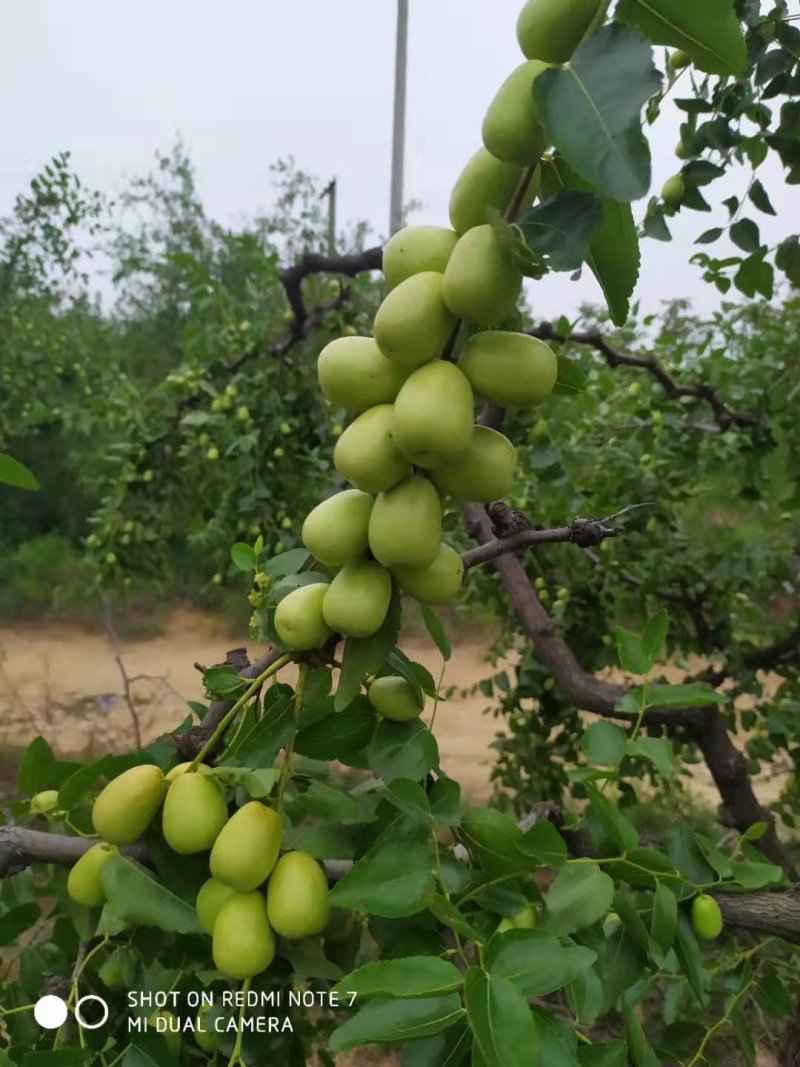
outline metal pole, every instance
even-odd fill
[[[390,235],[395,233],[402,227],[405,130],[406,88],[408,18],[408,0],[398,0],[397,20],[393,139],[390,211]]]

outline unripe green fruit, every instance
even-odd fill
[[[716,900],[708,894],[701,894],[693,899],[691,910],[691,920],[695,933],[700,937],[707,940],[712,940],[718,937],[723,927],[722,913]]]
[[[275,611],[274,620],[275,629],[282,642],[288,647],[295,650],[307,650],[321,647],[332,634],[325,622],[322,607],[328,588],[328,583],[321,582],[302,586],[287,594],[279,603]]]
[[[430,467],[449,457],[456,456],[467,448],[472,436],[474,421],[474,400],[471,386],[464,374],[452,363],[438,360],[419,369],[411,374],[399,392],[394,404],[393,419],[394,440],[403,453],[418,467]]]
[[[450,495],[459,500],[466,500],[484,503],[505,498],[510,490],[517,461],[516,450],[505,436],[489,428],[476,426],[468,449],[455,460],[446,462],[431,470],[431,477],[442,493]]]
[[[528,0],[517,20],[517,38],[524,55],[530,60],[535,59],[554,64],[564,63],[572,56],[591,24],[601,5],[599,0]]]
[[[443,294],[446,305],[456,317],[488,326],[506,319],[515,309],[522,285],[522,275],[499,245],[495,232],[490,224],[473,227],[460,238],[445,272]]]
[[[58,799],[58,791],[53,789],[38,792],[32,798],[30,804],[30,811],[32,815],[44,814],[57,809],[59,804]]]
[[[397,366],[409,372],[431,361],[440,354],[458,322],[443,301],[443,275],[437,272],[427,271],[408,278],[389,293],[380,306],[375,316],[373,328],[375,339],[382,353]]]
[[[482,147],[470,159],[459,176],[452,191],[449,204],[450,221],[457,233],[462,234],[476,226],[490,222],[492,210],[505,214],[525,173],[524,168],[502,162]],[[530,180],[519,204],[522,210],[530,206],[539,188],[538,171]]]
[[[388,286],[393,288],[408,278],[416,274],[428,271],[443,273],[459,236],[452,230],[446,228],[433,226],[409,226],[396,233],[384,247],[382,267]]]
[[[683,201],[686,190],[684,178],[681,174],[676,174],[667,179],[662,188],[661,195],[663,201],[670,207],[678,207]]]
[[[527,905],[517,913],[510,920],[514,928],[519,929],[532,929],[536,927],[537,923],[537,916],[535,908],[531,905]]]
[[[219,1045],[220,1036],[212,1024],[212,1021],[207,1018],[212,1006],[207,1004],[200,1007],[196,1018],[194,1034],[195,1041],[199,1048],[207,1052],[212,1053],[216,1051]]]
[[[197,895],[195,905],[199,921],[202,928],[207,934],[212,934],[216,919],[223,904],[234,894],[236,890],[212,877],[203,883]]]
[[[454,599],[459,593],[463,583],[464,569],[461,557],[451,546],[442,543],[437,554],[432,563],[425,567],[414,567],[402,566],[393,568],[392,573],[401,589],[423,603],[434,604],[446,603]]]
[[[323,613],[325,620],[332,630],[345,636],[366,637],[376,632],[384,622],[391,599],[391,577],[388,571],[377,563],[369,560],[361,560],[345,565],[331,582],[323,604]]]
[[[297,939],[321,933],[328,922],[330,910],[327,880],[324,871],[313,857],[305,852],[295,851],[284,854],[278,861],[269,881],[267,889],[267,906],[269,922],[276,933],[287,939]]]
[[[165,780],[169,785],[177,778],[185,773],[192,764],[190,760],[178,764],[171,769],[165,776]],[[212,769],[204,764],[197,765],[197,772],[204,774],[212,774]]]
[[[359,489],[365,492],[374,494],[390,488],[409,472],[408,458],[398,449],[393,436],[393,409],[391,404],[382,404],[365,411],[348,426],[336,442],[333,457],[336,469]]]
[[[279,814],[257,801],[251,801],[242,806],[228,821],[219,834],[212,849],[209,864],[212,877],[241,892],[253,890],[264,882],[272,870],[279,854],[283,830],[283,821]]]
[[[136,841],[147,829],[162,803],[167,787],[161,768],[154,765],[140,765],[129,769],[107,784],[95,801],[92,812],[92,821],[97,834],[105,840],[118,845],[130,844]]]
[[[519,407],[540,404],[549,396],[555,385],[558,374],[558,363],[556,355],[546,343],[525,334],[502,331],[489,331],[474,334],[463,347],[458,365],[470,382],[476,394],[503,407]]]
[[[106,987],[111,990],[123,989],[126,985],[126,977],[121,955],[120,950],[116,950],[106,959],[98,970],[98,975],[100,979]]]
[[[496,928],[496,934],[502,934],[516,928],[514,924],[510,918],[503,918]]]
[[[411,476],[377,497],[369,522],[369,547],[376,560],[386,568],[405,565],[420,567],[428,566],[436,557],[441,542],[442,526],[442,513],[440,496],[434,485],[427,478]]]
[[[67,893],[73,901],[85,907],[93,908],[102,906],[107,900],[101,881],[101,874],[104,866],[112,857],[118,855],[117,848],[105,842],[100,842],[87,850],[77,861],[70,870],[67,881]]]
[[[180,1025],[174,1014],[170,1010],[160,1009],[152,1013],[148,1020],[148,1028],[160,1034],[164,1039],[169,1051],[173,1056],[177,1056],[180,1051],[181,1042]]]
[[[676,157],[682,160],[686,160],[690,154],[687,148],[684,144],[683,141],[679,141],[676,146],[675,151]]]
[[[190,854],[210,849],[228,818],[227,805],[222,791],[214,778],[200,773],[184,773],[172,781],[165,800],[162,816],[162,833],[168,845],[178,854]]]
[[[392,402],[407,374],[385,357],[372,337],[349,336],[336,339],[328,344],[319,355],[317,365],[318,379],[322,393],[330,401],[347,410],[358,412],[364,411],[376,405]]]
[[[682,69],[691,64],[692,60],[690,55],[681,49],[677,49],[670,54],[668,61],[669,68],[674,71]]]
[[[368,699],[377,712],[389,720],[400,722],[411,721],[419,717],[424,709],[424,699],[420,702],[414,689],[407,680],[399,676],[388,676],[373,680],[368,691]]]
[[[323,501],[308,514],[302,526],[301,539],[314,557],[326,566],[339,567],[351,561],[365,552],[368,546],[368,524],[374,501],[373,497],[357,489],[349,489],[336,494]]]
[[[500,87],[485,116],[482,128],[483,141],[486,148],[493,156],[507,163],[523,167],[537,163],[546,147],[546,140],[538,119],[532,88],[535,78],[547,68],[547,64],[535,59],[526,62],[517,67]]]
[[[214,962],[217,969],[230,979],[239,980],[253,977],[266,969],[273,960],[275,952],[275,939],[268,920],[266,899],[258,892],[235,893],[221,908],[214,927],[212,949]]]

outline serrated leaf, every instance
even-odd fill
[[[626,754],[632,757],[642,757],[652,764],[660,774],[667,775],[672,772],[674,765],[674,752],[672,744],[668,738],[646,737],[640,737],[634,740],[629,740],[626,745]]]
[[[557,867],[567,860],[567,844],[552,823],[546,820],[542,820],[527,830],[517,843],[518,848],[526,854],[532,857],[539,865]]]
[[[651,919],[650,934],[663,953],[667,953],[672,946],[676,937],[678,913],[677,900],[674,894],[663,882],[659,881],[655,887]]]
[[[563,395],[576,395],[585,391],[587,382],[586,375],[575,360],[560,352],[556,354],[558,371],[554,392]]]
[[[644,1032],[634,1006],[623,1000],[622,1010],[626,1040],[629,1054],[635,1067],[659,1067],[658,1059]]]
[[[461,815],[461,792],[459,784],[452,779],[445,777],[438,777],[429,792],[429,799],[431,812],[437,825],[454,827],[459,824]]]
[[[524,213],[517,225],[527,245],[554,271],[575,271],[587,258],[590,239],[603,221],[603,205],[600,199],[590,192],[571,189],[562,189]]]
[[[232,562],[237,569],[243,572],[247,572],[255,570],[257,565],[257,557],[256,553],[252,547],[245,543],[239,542],[232,545],[230,553]]]
[[[438,617],[431,607],[424,603],[420,603],[420,610],[427,629],[429,634],[436,645],[445,661],[449,661],[452,655],[452,650],[443,625]]]
[[[351,908],[368,914],[394,918],[415,914],[424,907],[426,893],[432,890],[434,883],[434,859],[430,838],[395,839],[381,843],[356,862],[331,891],[330,898],[332,904]]]
[[[627,732],[615,724],[601,720],[593,723],[586,729],[581,740],[581,746],[590,763],[600,766],[616,766],[623,757],[628,736]]]
[[[369,767],[387,783],[396,778],[407,778],[417,783],[438,765],[438,746],[432,733],[420,718],[409,722],[398,722],[382,719],[378,724],[369,744],[367,759]]]
[[[731,0],[703,0],[699,4],[693,0],[622,0],[616,12],[616,18],[634,25],[656,44],[669,46],[686,52],[700,69],[713,74],[739,74],[744,70],[746,62],[746,43]]]
[[[433,957],[415,956],[406,958],[392,959],[365,964],[342,979],[333,991],[344,997],[349,993],[357,993],[360,1000],[381,997],[414,998],[439,996],[459,989],[463,981],[462,975],[451,962]]]
[[[759,255],[751,255],[742,263],[734,278],[734,282],[737,288],[748,297],[752,298],[758,293],[768,299],[772,298],[774,285],[774,272],[772,266]]]
[[[549,931],[559,934],[568,934],[593,924],[609,912],[614,894],[614,882],[595,863],[585,864],[567,864],[561,867],[549,889],[546,898],[546,910],[543,925]]]
[[[728,703],[728,696],[699,683],[679,684],[666,686],[654,685],[647,685],[647,707],[665,707],[704,706]]]
[[[641,109],[645,102],[660,89],[661,79],[653,63],[651,48],[639,34],[623,26],[612,24],[604,27],[581,44],[569,63],[562,67],[543,71],[534,82],[534,93],[540,118],[548,138],[575,171],[599,194],[621,203],[629,203],[645,195],[651,180],[650,151],[641,129]]]
[[[476,966],[468,970],[465,980],[465,998],[468,1021],[485,1067],[528,1067],[538,1061],[538,1040],[535,1022],[526,1001],[511,982],[503,978],[496,978]]]
[[[777,214],[771,202],[768,194],[764,186],[760,180],[755,179],[750,188],[748,195],[751,201],[757,209],[766,214],[774,216]]]
[[[545,931],[520,929],[507,931],[492,938],[486,956],[486,968],[492,976],[505,978],[512,982],[524,997],[545,996],[563,988],[590,967],[598,957],[594,951],[567,940],[562,940]]]
[[[776,265],[783,272],[794,287],[800,288],[800,240],[796,235],[784,240],[778,247],[775,258]]]
[[[20,757],[17,768],[16,785],[19,791],[30,796],[44,789],[52,787],[51,773],[57,759],[51,747],[44,737],[38,735],[28,745]]]
[[[109,906],[118,917],[129,923],[156,927],[172,933],[199,933],[201,930],[195,909],[156,880],[152,873],[128,857],[119,854],[107,861],[102,868],[101,879]]]
[[[730,227],[729,235],[733,243],[743,251],[747,253],[757,253],[761,246],[759,227],[752,220],[744,218],[739,220]]]
[[[393,999],[377,1000],[369,1003],[334,1031],[330,1039],[330,1049],[335,1052],[342,1052],[365,1044],[378,1043],[395,1044],[435,1034],[456,1024],[465,1015],[459,997],[456,993],[441,997],[418,999]]]
[[[32,491],[38,491],[40,487],[39,482],[31,471],[21,463],[5,453],[0,453],[0,484],[6,484],[16,488]]]

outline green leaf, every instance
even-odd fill
[[[467,808],[462,814],[459,836],[475,860],[493,877],[523,870],[529,866],[529,861],[519,848],[522,832],[510,816],[496,809],[487,807]]]
[[[554,271],[573,271],[578,269],[587,257],[590,239],[603,221],[603,205],[599,198],[590,192],[571,189],[561,189],[524,213],[517,225],[528,246]]]
[[[150,872],[126,856],[118,855],[107,861],[102,870],[101,879],[108,903],[106,907],[127,923],[158,927],[169,932],[182,933],[197,933],[201,932],[195,909],[158,882]]]
[[[657,661],[664,647],[668,631],[669,621],[667,611],[663,610],[648,618],[642,634],[642,647],[652,666]]]
[[[429,800],[431,812],[437,825],[454,827],[459,824],[461,815],[461,802],[460,787],[458,783],[450,778],[440,777],[434,783],[429,793]]]
[[[334,705],[337,712],[348,706],[359,692],[363,678],[378,672],[384,664],[390,652],[396,646],[400,625],[400,597],[396,587],[392,593],[392,597],[387,615],[381,627],[375,634],[365,638],[347,638],[345,642],[342,664]]]
[[[796,236],[792,236],[781,243],[776,251],[775,260],[777,267],[783,272],[794,287],[800,288],[800,239]]]
[[[331,903],[374,915],[395,918],[414,914],[424,907],[425,895],[434,885],[434,862],[430,838],[394,839],[381,843],[356,862],[351,869],[337,884],[330,893]]]
[[[621,626],[616,626],[616,632],[619,662],[623,671],[637,675],[644,675],[651,669],[652,662],[644,647],[642,637]]]
[[[542,930],[516,929],[492,937],[486,957],[486,968],[493,977],[502,977],[512,982],[524,997],[545,996],[563,987],[594,964],[597,956],[591,949],[576,945],[570,941],[562,941],[553,935]]]
[[[759,228],[753,221],[747,218],[739,220],[730,227],[729,235],[733,243],[743,251],[747,253],[755,253],[759,251],[761,244]]]
[[[632,757],[642,757],[651,763],[660,774],[667,775],[672,772],[674,765],[674,750],[671,742],[668,738],[640,737],[635,740],[629,740],[626,745],[626,754]]]
[[[136,1034],[122,1060],[121,1067],[179,1067],[180,1061],[169,1052],[163,1036],[150,1029],[145,1032]]]
[[[278,770],[273,768],[267,768],[255,770],[243,767],[235,767],[225,766],[212,769],[212,774],[221,784],[225,789],[242,788],[250,798],[260,799],[269,796],[279,776]]]
[[[679,914],[677,932],[677,939],[675,943],[675,951],[683,970],[687,977],[690,985],[700,1004],[704,1006],[707,1000],[706,989],[706,983],[708,979],[708,973],[705,968],[702,954],[688,918],[685,914]]]
[[[716,242],[722,235],[724,231],[721,227],[716,227],[705,231],[695,240],[694,244],[708,244]]]
[[[748,297],[752,298],[758,293],[768,299],[772,298],[774,285],[774,272],[772,266],[764,260],[761,254],[748,256],[741,265],[734,278],[734,282],[737,288]]]
[[[359,697],[346,710],[336,714],[332,714],[299,731],[295,740],[295,751],[300,755],[319,760],[336,760],[346,761],[362,751],[369,742],[376,727],[377,717],[366,699]]]
[[[432,818],[429,799],[425,791],[418,782],[404,778],[396,778],[388,785],[385,796],[387,800],[404,813],[415,817],[427,823],[432,825]]]
[[[365,1044],[376,1043],[394,1044],[435,1034],[456,1024],[464,1015],[459,996],[454,993],[446,996],[422,999],[391,999],[377,1000],[365,1006],[332,1033],[330,1040],[330,1049],[335,1052],[342,1052]]]
[[[27,902],[11,909],[0,917],[0,946],[8,945],[15,941],[19,935],[37,923],[41,916],[39,906],[33,902]]]
[[[52,787],[51,773],[56,763],[56,757],[48,742],[41,736],[37,736],[29,744],[20,757],[17,769],[16,784],[19,791],[30,796],[44,789]]]
[[[606,915],[610,909],[614,894],[614,882],[595,863],[582,864],[566,864],[559,870],[546,896],[546,909],[543,926],[552,933],[567,934],[591,925]]]
[[[291,965],[292,974],[295,980],[318,978],[334,981],[338,981],[342,975],[342,969],[325,957],[322,939],[309,937],[296,940],[284,940],[281,945],[281,955],[288,959]]]
[[[626,1067],[627,1059],[627,1051],[623,1041],[615,1040],[610,1042],[595,1042],[589,1046],[582,1046],[578,1053],[580,1067]]]
[[[374,809],[378,800],[378,794],[354,796],[344,791],[344,787],[313,780],[309,787],[292,805],[292,815],[295,822],[308,813],[326,820],[347,825],[354,825],[374,821]]]
[[[725,694],[721,694],[707,686],[697,683],[690,684],[680,684],[665,686],[648,686],[647,693],[647,707],[679,707],[712,705],[728,702],[728,698]]]
[[[626,1040],[629,1054],[635,1067],[659,1067],[658,1060],[650,1044],[647,1039],[634,1006],[623,1000],[622,1010]]]
[[[581,742],[582,749],[591,764],[599,766],[616,766],[620,761],[624,753],[628,736],[626,731],[615,724],[601,720],[591,724],[583,735]]]
[[[712,74],[729,75],[743,72],[746,62],[746,44],[732,0],[702,0],[701,4],[690,0],[622,0],[616,12],[616,18],[637,27],[655,44],[669,46],[686,52],[698,68]]]
[[[651,917],[650,935],[663,952],[667,953],[672,946],[676,937],[678,915],[677,900],[674,894],[663,882],[659,881],[656,885],[653,901],[653,909]]]
[[[457,1025],[432,1037],[406,1042],[402,1047],[400,1067],[464,1067],[465,1059],[472,1045],[471,1032],[462,1022]]]
[[[304,548],[296,548],[272,557],[261,565],[261,570],[273,580],[299,573],[306,565],[311,558],[310,553]]]
[[[341,980],[334,991],[342,996],[351,993],[357,993],[360,1000],[379,997],[413,998],[439,996],[460,989],[463,979],[461,974],[452,963],[435,957],[415,956],[406,958],[383,960],[362,966]]]
[[[424,621],[429,634],[439,650],[445,662],[449,661],[452,655],[452,650],[443,625],[437,615],[429,605],[420,602],[419,606]]]
[[[94,1055],[90,1049],[70,1048],[60,1048],[43,1051],[28,1052],[20,1062],[21,1067],[81,1067],[90,1063]],[[171,1060],[171,1064],[178,1061]]]
[[[244,572],[254,571],[257,566],[257,556],[253,548],[245,543],[239,542],[232,545],[230,554],[232,562],[237,569]]]
[[[540,1064],[550,1067],[579,1067],[576,1032],[572,1020],[568,1022],[542,1007],[535,1005],[531,1009],[538,1035]]]
[[[587,381],[585,373],[576,361],[560,352],[557,352],[557,380],[554,388],[555,392],[564,395],[576,395],[586,390]]]
[[[296,726],[293,710],[293,692],[289,686],[281,685],[271,687],[267,692],[262,715],[246,733],[235,741],[227,754],[249,768],[270,767],[279,751],[294,737]]]
[[[207,696],[213,699],[228,700],[234,700],[241,696],[251,683],[250,681],[243,679],[232,666],[218,666],[209,668],[203,673],[203,682]]]
[[[756,999],[763,1012],[768,1016],[774,1018],[790,1018],[795,1014],[791,995],[776,974],[768,973],[761,978],[756,989]]]
[[[660,87],[661,79],[653,63],[651,48],[637,33],[623,26],[612,24],[604,27],[584,42],[564,67],[544,71],[534,82],[534,93],[540,117],[548,138],[575,171],[588,182],[594,191],[617,202],[628,203],[646,195],[651,178],[649,146],[641,131],[640,113],[643,105]]]
[[[616,805],[601,793],[594,785],[585,782],[584,789],[590,802],[590,810],[600,821],[609,837],[625,850],[630,851],[636,848],[639,842],[638,834],[635,828]]]
[[[486,1067],[527,1067],[538,1062],[538,1039],[536,1025],[527,1002],[509,980],[491,975],[477,967],[471,967],[467,972],[465,980],[465,999],[469,1024]]]
[[[768,829],[768,824],[761,820],[754,823],[743,832],[740,836],[740,843],[757,840],[761,839],[766,833]]]
[[[519,849],[534,859],[538,865],[557,867],[566,861],[568,853],[566,843],[561,835],[552,823],[546,820],[542,820],[527,830],[517,843]]]
[[[421,718],[408,722],[395,722],[381,718],[369,744],[367,755],[369,768],[387,783],[396,778],[406,778],[420,782],[438,763],[438,748],[435,738]]]
[[[759,889],[771,885],[776,885],[784,882],[785,876],[780,867],[767,863],[747,861],[737,861],[731,863],[732,877],[736,883],[746,889]]]
[[[36,477],[23,464],[6,454],[0,452],[0,483],[31,491],[37,491],[40,487]]]
[[[481,943],[485,940],[477,929],[473,927],[460,910],[445,897],[431,891],[425,894],[425,904],[438,921],[447,926],[466,938]]]

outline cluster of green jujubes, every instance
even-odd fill
[[[443,603],[456,598],[464,577],[459,555],[442,540],[442,498],[483,503],[505,497],[510,490],[517,460],[515,448],[503,434],[475,423],[476,400],[514,409],[541,404],[550,395],[557,378],[557,358],[549,346],[527,334],[502,328],[517,307],[523,276],[500,241],[492,221],[513,203],[523,209],[532,202],[539,186],[537,166],[546,145],[531,88],[536,77],[551,64],[568,60],[600,9],[599,0],[530,0],[519,17],[518,38],[526,59],[502,85],[483,119],[483,147],[472,157],[457,180],[450,199],[450,227],[414,226],[401,230],[385,245],[383,266],[388,292],[376,314],[371,337],[346,336],[329,343],[319,355],[318,378],[325,398],[355,414],[334,448],[334,466],[353,486],[323,501],[305,518],[302,541],[319,563],[337,571],[331,581],[301,586],[279,601],[274,628],[285,645],[297,651],[321,646],[332,634],[363,638],[377,631],[387,615],[393,582],[423,603]],[[461,321],[471,324],[466,341],[456,344]]]

